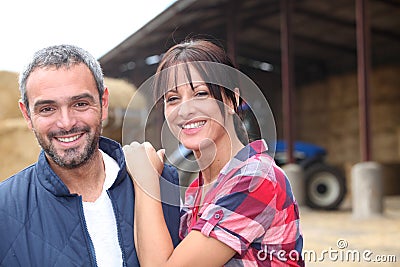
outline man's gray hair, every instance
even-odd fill
[[[50,46],[42,49],[36,52],[28,65],[24,68],[19,77],[19,86],[21,98],[29,113],[29,104],[27,96],[27,90],[26,86],[28,78],[33,71],[39,68],[69,68],[72,66],[83,63],[89,68],[94,77],[99,94],[100,100],[101,101],[104,91],[104,79],[101,67],[99,63],[92,55],[82,48],[72,45],[58,45],[54,46]]]

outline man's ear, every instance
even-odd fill
[[[31,131],[32,129],[32,123],[29,111],[29,107],[25,106],[24,102],[20,99],[18,103],[19,105],[19,107],[24,118],[27,123],[28,126]]]
[[[106,120],[108,117],[109,98],[109,92],[107,86],[104,90],[104,92],[102,98],[102,121]]]

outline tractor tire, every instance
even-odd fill
[[[306,204],[310,207],[315,209],[319,209],[332,210],[337,209],[343,200],[345,196],[346,192],[346,180],[344,176],[341,171],[334,167],[323,163],[317,163],[312,165],[305,170],[306,188]]]

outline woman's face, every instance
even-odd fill
[[[165,94],[165,112],[166,120],[171,131],[178,140],[187,148],[196,151],[200,151],[200,145],[207,145],[211,142],[217,145],[224,139],[228,133],[225,127],[225,121],[218,104],[218,100],[211,96],[209,89],[204,82],[193,82],[194,90],[188,83],[180,85],[169,91]]]

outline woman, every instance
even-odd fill
[[[135,243],[141,266],[304,266],[301,258],[302,238],[299,227],[299,216],[297,204],[292,194],[288,180],[283,172],[266,152],[266,143],[262,140],[257,140],[246,145],[242,143],[240,136],[237,132],[238,126],[235,122],[240,104],[239,90],[234,77],[228,75],[225,81],[219,79],[223,74],[224,66],[233,67],[232,63],[220,47],[208,41],[200,40],[192,40],[174,46],[167,51],[159,65],[155,85],[158,95],[163,95],[165,117],[171,131],[184,146],[193,151],[200,169],[199,176],[186,191],[185,202],[182,208],[180,232],[182,242],[174,249],[165,224],[160,203],[159,174],[162,170],[163,150],[157,152],[148,142],[141,144],[135,142],[124,148],[129,171],[135,183]]]

